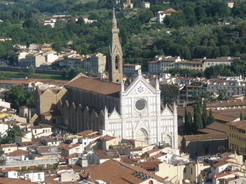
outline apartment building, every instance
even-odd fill
[[[124,74],[127,76],[131,76],[132,75],[137,74],[137,72],[140,68],[141,70],[141,65],[135,64],[124,64],[123,67]]]
[[[228,136],[229,142],[228,140],[228,145],[231,150],[236,151],[240,154],[244,156],[246,156],[246,143],[245,145],[246,137],[246,121],[238,121],[234,122],[231,122],[227,124],[230,126],[228,134]]]
[[[231,65],[232,62],[237,59],[241,59],[238,57],[220,57],[218,58],[204,58],[203,61],[203,67],[204,71],[207,67],[218,65],[222,65],[220,64],[227,65]]]
[[[179,61],[175,63],[174,64],[174,68],[189,69],[197,70],[199,71],[203,71],[203,64],[202,60],[198,61]]]
[[[174,63],[179,62],[177,61],[181,61],[181,60],[179,56],[175,57],[169,56],[156,56],[154,61],[149,61],[148,64],[148,72],[151,74],[158,74],[162,73],[166,70],[173,69],[174,67]]]
[[[91,70],[96,73],[103,72],[105,71],[106,67],[106,56],[101,53],[96,53],[98,54],[92,54],[89,60],[90,60],[91,64],[91,68],[89,69],[88,67],[89,72]]]
[[[239,95],[245,95],[246,93],[246,79],[241,76],[235,76],[227,77],[221,76],[216,79],[211,79],[207,81],[207,91],[212,94],[218,93],[220,89],[221,90],[225,90],[228,96]]]
[[[154,61],[149,61],[148,64],[148,72],[151,74],[159,74],[166,70],[173,69],[173,68],[190,69],[194,70],[203,71],[207,68],[211,66],[219,65],[223,64],[224,65],[231,65],[232,62],[237,59],[241,59],[238,57],[227,57],[211,58],[207,59],[206,57],[204,58],[193,59],[192,61],[189,61],[181,59],[180,58],[179,56],[175,57],[169,56],[156,56]]]

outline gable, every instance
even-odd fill
[[[120,115],[119,114],[116,110],[115,107],[114,109],[111,114],[110,113],[109,119],[121,119]]]
[[[156,90],[152,85],[148,83],[146,79],[144,79],[140,74],[131,84],[125,91],[125,94],[128,95],[144,95],[142,94],[149,95],[156,94]]]
[[[166,106],[164,110],[162,111],[161,115],[164,116],[173,116],[173,114],[170,109]]]
[[[121,48],[119,48],[116,44],[114,48],[112,48],[112,56],[114,56],[118,54],[121,56],[122,56]]]

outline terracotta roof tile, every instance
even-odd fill
[[[109,160],[97,166],[96,166],[89,170],[88,171],[90,174],[90,180],[94,182],[96,180],[102,180],[108,183],[126,184],[127,183],[135,183],[133,184],[141,183],[145,180],[148,180],[146,179],[142,179],[139,175],[135,175],[133,174],[138,172],[142,174],[140,175],[145,175],[158,181],[162,183],[166,182],[167,183],[171,183],[165,180],[167,178],[162,178],[139,167],[133,166],[130,165],[122,162],[120,162],[113,160]]]
[[[214,164],[213,163],[213,167],[217,168],[224,165],[228,164],[229,163],[223,160],[220,160],[220,161]]]
[[[20,149],[16,150],[5,155],[8,156],[13,156],[11,157],[17,156],[28,155],[28,152]]]
[[[63,143],[65,144],[61,144],[57,147],[61,149],[67,150],[74,149],[72,148],[78,147],[81,145],[79,144],[67,144]]]
[[[218,133],[220,134],[204,134],[190,135],[182,136],[184,137],[186,141],[193,141],[200,140],[215,139],[227,139],[227,134],[223,133]]]
[[[239,129],[246,130],[246,121],[235,121],[237,122],[226,123],[229,125],[235,127]]]
[[[105,141],[109,141],[115,139],[115,137],[111,137],[111,136],[106,135],[102,137],[101,136],[100,140]]]
[[[67,87],[71,87],[93,92],[105,95],[116,96],[114,97],[119,97],[120,87],[120,85],[118,84],[113,83],[99,80],[91,78],[86,78],[82,76],[74,80],[73,80],[65,85]]]
[[[206,128],[199,130],[199,132],[210,133],[210,134],[213,133],[213,134],[216,133],[214,134],[219,133],[227,133],[229,130],[229,126],[227,124],[215,122],[211,124],[206,126]]]
[[[151,161],[141,162],[138,164],[142,165],[140,166],[146,169],[147,168],[153,168],[162,163],[163,162],[161,162],[158,160],[153,160],[155,161]]]
[[[26,180],[20,179],[16,179],[4,178],[0,178],[0,183],[3,184],[34,184],[31,182]]]
[[[239,106],[245,106],[246,104],[246,100],[229,100],[227,101],[220,101],[209,103],[207,104],[207,108],[220,107],[224,107]]]
[[[215,179],[227,176],[229,175],[234,175],[234,176],[231,177],[234,177],[236,175],[233,174],[229,172],[222,172],[220,173],[219,173],[215,175],[214,176],[213,178]]]

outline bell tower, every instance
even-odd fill
[[[115,11],[113,8],[112,30],[111,31],[112,35],[111,40],[111,45],[109,48],[109,58],[110,56],[109,65],[109,80],[114,83],[121,83],[121,82],[123,78],[123,57],[121,45],[120,43],[118,33],[119,35],[119,30],[117,27],[117,23],[115,15]]]

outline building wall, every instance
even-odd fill
[[[191,183],[198,183],[199,179],[199,177],[198,177],[203,170],[210,167],[210,165],[209,164],[205,164],[202,162],[189,162],[191,163],[187,164],[184,170],[184,179],[189,179]]]
[[[229,149],[234,150],[232,151],[236,151],[240,154],[246,156],[246,147],[245,143],[246,139],[246,130],[234,127],[235,126],[230,126],[228,134],[228,145]]]
[[[172,183],[182,183],[182,181],[184,177],[184,168],[187,166],[183,165],[176,165],[168,164],[164,162],[158,165],[159,169],[160,170],[155,173],[155,174],[161,177],[166,178],[164,177],[168,177],[170,178]],[[167,171],[169,172],[166,172]]]
[[[28,173],[24,174],[25,181],[26,180],[30,180],[32,182],[38,182],[46,180],[45,179],[45,177],[44,172],[39,172],[35,173]]]
[[[181,148],[183,152],[188,153],[192,156],[205,155],[211,154],[215,154],[220,153],[220,152],[219,148],[223,149],[223,151],[227,150],[228,146],[228,140],[226,139],[214,139],[202,140],[186,141],[183,137],[182,144],[182,148]]]
[[[236,77],[233,81],[233,79],[230,79],[234,77],[226,77],[224,78],[228,80],[214,79],[212,79],[207,82],[207,91],[211,93],[212,94],[217,93],[218,95],[219,90],[226,90],[227,94],[225,94],[229,96],[236,95],[245,95],[246,93],[246,81],[241,79],[236,79]]]

